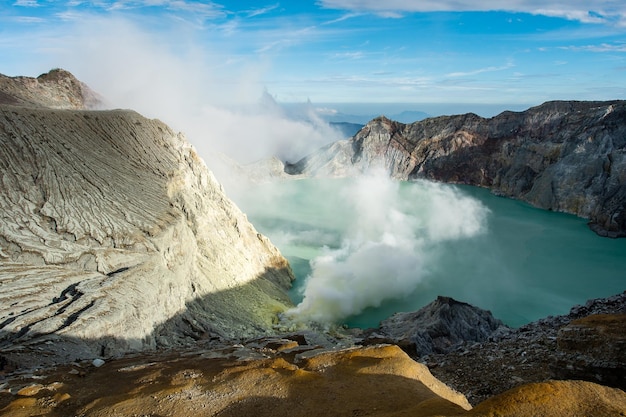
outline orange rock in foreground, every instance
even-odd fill
[[[44,388],[32,396],[5,393],[0,396],[0,414],[4,416],[56,416],[79,415],[108,417],[140,415],[179,416],[287,416],[291,417],[319,415],[356,416],[453,416],[476,415],[539,416],[543,415],[574,416],[583,415],[606,416],[626,415],[626,392],[591,383],[559,381],[526,385],[481,403],[473,411],[465,398],[433,377],[425,366],[415,362],[396,346],[385,345],[319,353],[312,351],[296,354],[289,350],[265,352],[266,359],[242,359],[236,350],[181,352],[121,359],[109,362],[98,368],[85,365],[80,373],[66,367],[50,371],[40,383]],[[11,381],[11,392],[19,392],[18,381]]]

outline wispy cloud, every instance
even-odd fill
[[[323,22],[320,24],[325,25],[329,25],[338,23],[357,17],[363,15],[360,13],[347,13],[340,17],[329,21]]]
[[[263,15],[277,9],[280,5],[278,3],[273,5],[272,5],[261,8],[257,8],[251,9],[247,11],[246,12],[247,17],[253,17]]]
[[[27,7],[38,7],[41,5],[39,4],[38,4],[37,0],[18,0],[12,5],[16,6]]]
[[[364,52],[360,51],[352,51],[354,52],[349,52],[337,53],[333,55],[333,58],[344,59],[360,59],[364,57]]]
[[[596,52],[601,53],[608,52],[612,53],[619,52],[626,52],[626,43],[617,43],[615,44],[603,43],[601,44],[593,45],[571,46],[567,46],[559,48],[560,49],[572,51],[579,51]]]
[[[475,70],[463,72],[455,72],[447,74],[447,77],[461,77],[477,75],[483,73],[503,71],[514,67],[513,63],[509,63],[502,66],[492,66],[481,68]]]
[[[204,1],[200,2],[185,0],[118,0],[114,1],[108,0],[104,0],[88,2],[80,0],[70,0],[65,3],[65,6],[70,7],[88,6],[93,10],[102,10],[112,12],[159,8],[175,13],[185,13],[194,15],[205,19],[223,17],[226,13],[223,6],[209,1]],[[29,2],[37,3],[33,0],[18,0],[18,2],[31,3]]]
[[[45,21],[45,19],[39,17],[27,16],[16,16],[14,20],[20,23],[41,23]]]
[[[506,2],[499,0],[481,0],[461,2],[457,0],[388,0],[384,2],[377,0],[320,0],[318,4],[326,8],[352,11],[357,12],[370,12],[389,17],[397,17],[403,13],[417,12],[460,11],[501,11],[518,12],[557,17],[589,23],[612,23],[620,25],[626,24],[626,3],[613,0],[596,0],[592,2],[585,0],[570,0],[566,2],[550,0],[517,0]]]

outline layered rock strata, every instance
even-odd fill
[[[596,314],[574,320],[557,332],[557,345],[559,352],[556,362],[553,366],[555,376],[561,379],[581,379],[594,381],[626,390],[626,312],[619,314]]]
[[[127,351],[188,342],[205,337],[238,338],[270,333],[277,313],[292,305],[285,292],[293,278],[288,263],[268,239],[257,232],[243,213],[233,204],[186,139],[158,120],[149,120],[132,111],[78,111],[0,105],[0,347],[4,356],[18,362],[30,362],[32,355],[19,359],[23,344],[37,344],[43,353],[37,360],[50,356],[67,358],[118,354]]]
[[[437,117],[409,124],[398,123],[382,117],[372,120],[351,139],[331,144],[294,164],[287,164],[285,168],[288,173],[315,176],[341,176],[361,173],[376,165],[384,166],[392,176],[400,179],[427,178],[443,182],[467,184],[486,187],[501,195],[523,200],[541,208],[570,213],[590,220],[592,228],[600,234],[614,237],[626,235],[626,101],[600,102],[580,102],[564,101],[546,103],[522,112],[505,112],[488,120],[473,114]]]

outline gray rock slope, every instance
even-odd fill
[[[286,292],[293,278],[289,265],[267,238],[258,233],[239,209],[230,200],[186,139],[158,120],[149,120],[132,111],[88,111],[0,105],[0,354],[19,362],[20,351],[37,347],[43,354],[69,359],[142,350],[214,337],[233,339],[271,333],[276,314],[291,306]]]
[[[36,78],[23,76],[11,77],[0,74],[0,104],[23,105],[31,107],[44,107],[58,109],[95,109],[101,107],[103,103],[103,98],[84,83],[75,78],[73,74],[63,69],[54,69],[46,73],[42,74]]]
[[[569,213],[590,219],[592,228],[600,234],[612,236],[626,236],[626,101],[598,102],[565,102],[549,102],[522,112],[506,112],[489,119],[470,114],[432,118],[410,124],[402,124],[382,117],[372,120],[350,140],[337,142],[293,164],[287,164],[285,169],[287,173],[314,176],[344,176],[367,171],[372,165],[382,165],[393,177],[401,179],[426,178],[444,182],[468,184],[486,187],[505,196],[523,200],[541,208]]]
[[[436,300],[417,311],[405,313],[396,313],[387,319],[381,322],[378,328],[365,331],[365,343],[392,343],[401,347],[412,355],[419,357],[434,353],[447,353],[468,342],[484,342],[496,334],[506,333],[510,330],[499,320],[495,318],[490,312],[453,299],[449,297],[439,296]]]

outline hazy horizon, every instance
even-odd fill
[[[430,117],[435,117],[445,115],[452,115],[470,113],[474,113],[484,117],[492,117],[505,111],[523,111],[529,108],[544,103],[492,103],[488,104],[472,103],[456,103],[400,102],[397,103],[389,102],[310,102],[313,107],[322,111],[334,110],[341,114],[363,116],[371,116],[376,117],[382,115],[388,116],[398,114],[404,112],[421,112],[425,113]],[[286,106],[297,106],[304,104],[301,102],[278,102],[278,104]]]

